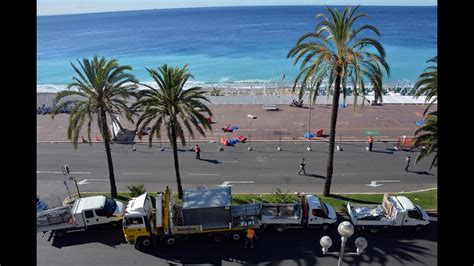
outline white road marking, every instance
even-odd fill
[[[63,172],[55,171],[37,171],[37,174],[63,174]],[[84,174],[88,175],[92,173],[88,172],[70,172],[70,174]]]
[[[236,161],[219,161],[222,163],[227,162],[236,163],[239,161],[234,160]]]
[[[207,175],[214,176],[218,176],[221,174],[194,174],[188,173],[188,175],[203,176],[209,176]]]
[[[90,182],[88,181],[97,182],[106,182],[109,180],[107,179],[84,179],[76,183],[79,185],[82,185],[87,184]]]
[[[391,182],[393,183],[398,182],[399,184],[400,180],[378,180],[376,181],[371,181],[371,183],[366,185],[367,186],[376,187],[384,185],[382,184],[377,184],[377,182]]]
[[[152,175],[152,173],[123,173],[121,174],[128,175]]]
[[[232,183],[247,184],[252,184],[256,182],[254,181],[226,181],[224,182],[220,185],[216,185],[222,187],[233,186],[228,184]]]

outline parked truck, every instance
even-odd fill
[[[320,228],[326,230],[337,221],[337,216],[334,208],[331,206],[323,202],[315,195],[308,194],[300,196],[297,203],[272,203],[262,204],[261,217],[261,225],[264,227],[272,227],[281,232],[289,228]]]
[[[125,210],[125,215],[123,221],[123,230],[126,241],[131,244],[137,244],[146,247],[161,240],[168,245],[174,245],[176,240],[202,236],[210,238],[217,243],[227,238],[239,240],[246,229],[250,227],[257,227],[260,208],[259,204],[250,204],[238,206],[232,206],[231,191],[229,187],[191,191],[184,191],[183,204],[174,202],[170,189],[166,187],[165,193],[157,192],[155,202],[155,208],[153,208],[151,197],[146,193],[129,201]]]
[[[107,224],[111,224],[120,225],[124,214],[124,204],[109,197],[103,196],[94,196],[92,197],[80,198],[74,201],[73,205],[64,206],[45,210],[37,213],[37,232],[52,232],[57,236],[61,236],[68,232],[82,231],[87,229],[92,226]]]
[[[146,193],[129,201],[126,208],[123,223],[124,236],[128,243],[149,246],[156,241],[163,241],[168,245],[174,245],[177,239],[189,238],[196,236],[207,236],[217,242],[230,238],[238,240],[242,237],[243,231],[250,227],[256,228],[263,227],[272,227],[279,231],[283,231],[287,228],[301,228],[322,227],[326,228],[337,220],[335,211],[333,207],[324,203],[317,197],[313,195],[305,195],[300,197],[298,203],[281,203],[267,204],[255,203],[232,206],[231,188],[229,187],[191,191],[184,191],[182,204],[174,203],[168,186],[164,193],[156,193],[155,210],[153,207],[151,197]]]
[[[374,233],[381,229],[392,227],[420,229],[429,224],[429,218],[425,210],[419,206],[412,203],[411,200],[404,196],[390,196],[389,194],[385,194],[381,205],[371,205],[353,204],[347,203],[347,210],[353,224],[356,228],[363,230],[367,229]]]

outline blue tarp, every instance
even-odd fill
[[[304,138],[315,138],[316,136],[316,134],[309,133],[311,134],[305,133],[304,136]]]

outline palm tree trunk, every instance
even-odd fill
[[[173,148],[174,164],[175,168],[176,176],[178,191],[178,198],[181,199],[183,198],[183,192],[180,175],[179,168],[178,156],[177,147],[177,140],[176,129],[173,122],[172,124],[171,128],[172,138],[171,140]]]
[[[335,85],[333,96],[332,111],[330,128],[329,145],[329,151],[327,165],[327,171],[326,180],[324,186],[324,192],[323,192],[326,197],[330,195],[330,190],[332,178],[333,171],[334,151],[335,142],[336,128],[337,119],[339,104],[340,89],[341,81],[341,71],[337,70],[336,74]]]
[[[116,188],[114,172],[113,163],[111,154],[110,143],[110,136],[107,125],[107,120],[106,116],[105,111],[99,111],[101,112],[102,128],[102,133],[106,152],[109,171],[109,176],[111,188],[111,194],[112,198],[117,198],[117,188]]]

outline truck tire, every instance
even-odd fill
[[[419,225],[418,224],[415,228],[415,232],[419,233],[420,232],[423,230],[423,226]]]
[[[149,237],[141,237],[139,240],[139,242],[141,246],[146,248],[151,246],[152,242],[151,238]]]
[[[225,235],[221,233],[217,233],[212,235],[211,234],[211,238],[213,242],[218,243],[223,242],[225,239]]]
[[[377,227],[372,227],[368,230],[372,233],[377,233],[378,229]]]
[[[61,237],[65,235],[65,231],[63,230],[56,230],[54,235],[57,237]]]
[[[165,238],[164,241],[167,244],[165,245],[172,246],[176,243],[176,238],[172,236],[169,236]]]
[[[283,225],[276,225],[275,228],[276,231],[279,232],[284,232],[286,229],[287,228]]]
[[[241,234],[239,233],[233,233],[232,235],[232,239],[235,241],[239,241],[241,238]]]

